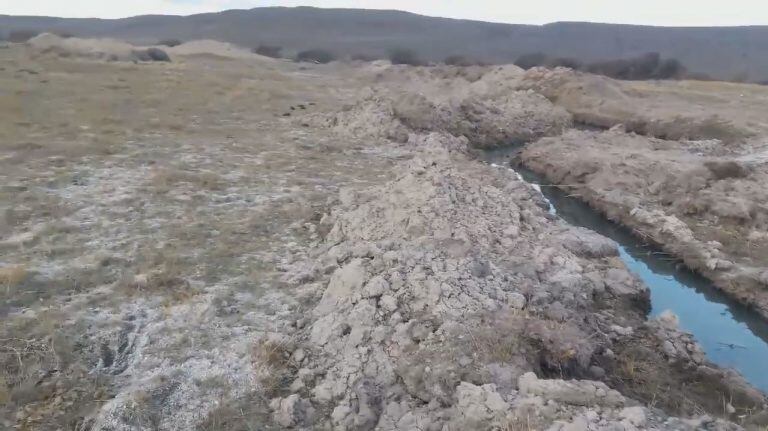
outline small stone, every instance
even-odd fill
[[[351,409],[345,405],[338,405],[333,411],[331,415],[332,421],[336,424],[341,424],[347,416],[351,413]]]
[[[586,419],[590,422],[598,422],[600,418],[599,414],[596,411],[592,410],[588,410],[585,414]]]
[[[415,341],[420,342],[425,340],[432,332],[431,328],[423,322],[417,322],[411,326],[410,333],[411,331],[411,338]]]
[[[677,357],[678,353],[672,342],[668,340],[664,341],[664,342],[662,347],[665,353],[671,358]]]
[[[304,359],[306,355],[304,349],[300,348],[299,348],[293,353],[292,357],[293,361],[297,363],[301,363]]]
[[[622,327],[618,325],[612,325],[610,328],[613,332],[619,335],[623,336],[627,336],[631,335],[634,332],[632,327]]]
[[[388,295],[384,295],[380,298],[379,303],[380,307],[389,312],[393,312],[397,310],[398,307],[397,300],[395,297]]]
[[[662,312],[660,316],[656,319],[661,323],[664,328],[669,329],[677,329],[679,325],[679,319],[671,310],[667,310]]]
[[[565,425],[560,429],[563,431],[589,431],[589,424],[585,418],[580,416],[573,419],[572,422]]]
[[[643,408],[638,406],[633,407],[627,407],[621,410],[620,416],[629,422],[633,425],[637,427],[644,427],[647,421],[645,412]]]
[[[601,379],[605,377],[606,373],[604,369],[598,366],[592,366],[588,369],[593,378],[597,379]]]
[[[314,417],[315,411],[310,402],[301,398],[296,393],[286,398],[282,399],[278,398],[271,401],[268,405],[274,410],[273,417],[276,422],[285,427],[293,427],[299,425],[305,425],[311,423]]]
[[[300,378],[296,378],[293,383],[290,385],[289,390],[293,392],[298,392],[304,389],[305,388],[305,384]]]
[[[363,289],[363,297],[366,298],[378,297],[382,295],[390,289],[390,285],[384,278],[380,276],[376,276],[367,282]]]
[[[479,278],[485,278],[491,275],[491,267],[489,261],[476,261],[471,264],[470,271],[473,276]]]

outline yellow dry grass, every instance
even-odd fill
[[[6,295],[10,294],[11,290],[19,284],[26,278],[28,272],[26,265],[13,265],[0,268],[0,284]]]

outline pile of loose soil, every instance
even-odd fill
[[[628,131],[669,140],[700,140],[717,139],[731,147],[736,147],[768,132],[768,124],[764,122],[763,107],[768,99],[768,91],[758,86],[741,86],[724,83],[665,82],[651,83],[642,81],[624,82],[601,76],[584,73],[562,68],[553,69],[533,68],[526,72],[517,88],[535,90],[571,113],[578,124],[607,129],[621,124]]]
[[[648,291],[620,262],[616,244],[594,233],[551,219],[539,205],[540,193],[509,170],[479,165],[465,157],[466,141],[446,134],[420,135],[416,157],[400,168],[394,182],[365,191],[342,190],[337,206],[319,222],[328,233],[324,243],[310,254],[314,259],[296,264],[289,274],[320,298],[293,338],[268,340],[285,350],[285,361],[264,367],[259,377],[265,381],[278,374],[291,383],[270,404],[275,422],[286,427],[330,429],[514,429],[519,426],[541,429],[602,426],[626,429],[728,429],[729,425],[703,417],[684,421],[650,409],[605,385],[620,382],[623,390],[679,414],[692,415],[702,405],[717,409],[714,393],[733,395],[739,410],[762,407],[763,396],[729,374],[712,367],[690,336],[678,330],[673,316],[647,323]],[[623,367],[640,357],[658,380],[627,374]],[[667,355],[658,347],[669,340],[680,348]],[[683,388],[690,401],[681,403]]]
[[[261,60],[274,62],[277,60],[255,54],[244,48],[228,43],[211,40],[193,40],[168,49],[171,54],[181,56],[213,56],[222,58],[237,59],[258,58]]]
[[[136,47],[125,42],[112,39],[95,39],[65,38],[49,33],[45,33],[30,39],[27,43],[31,50],[41,55],[53,55],[63,58],[72,58],[109,61],[170,61],[170,58],[164,50],[157,48],[144,48]]]

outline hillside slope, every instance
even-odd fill
[[[746,78],[752,81],[768,81],[768,26],[701,28],[675,28],[586,23],[556,23],[540,26],[503,24],[429,17],[398,11],[272,7],[185,16],[143,16],[114,20],[0,16],[0,34],[19,29],[54,30],[70,32],[82,36],[113,36],[139,42],[152,42],[160,38],[200,39],[209,38],[250,46],[265,44],[279,45],[290,51],[316,47],[331,49],[340,55],[363,54],[380,56],[395,47],[411,47],[428,60],[440,60],[450,55],[466,55],[489,62],[503,63],[512,61],[522,54],[533,51],[542,51],[553,56],[564,56],[593,60],[627,57],[651,51],[660,52],[663,56],[679,58],[692,71],[709,74],[720,79]]]

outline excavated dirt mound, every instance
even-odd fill
[[[482,70],[482,74],[475,76],[482,69],[471,69],[472,78],[453,72],[453,68],[410,68],[406,71],[402,67],[394,66],[379,73],[386,86],[377,87],[355,104],[345,107],[340,113],[318,117],[316,124],[329,126],[338,132],[358,137],[388,139],[403,143],[413,134],[435,132],[447,132],[453,135],[467,138],[474,148],[486,148],[523,143],[545,136],[559,135],[572,125],[571,117],[564,109],[555,106],[542,96],[532,91],[516,91],[512,89],[522,74],[517,68],[502,67]],[[418,85],[419,91],[408,90],[413,82],[426,81],[430,84]],[[407,76],[412,83],[400,87],[400,80]]]
[[[669,251],[683,259],[687,265],[713,280],[715,284],[745,304],[753,306],[768,319],[768,235],[768,190],[764,187],[768,182],[768,164],[758,155],[725,158],[709,155],[717,150],[718,142],[702,141],[665,141],[626,133],[618,130],[603,133],[572,131],[560,137],[543,139],[527,147],[522,156],[525,164],[535,171],[545,174],[552,183],[566,185],[566,189],[575,193],[610,217],[663,245]]]
[[[499,146],[517,144],[562,133],[571,123],[570,116],[563,110],[555,107],[541,96],[532,92],[514,92],[489,101],[484,98],[475,96],[440,104],[433,102],[419,94],[406,94],[390,97],[379,95],[373,95],[337,114],[321,120],[337,131],[359,137],[382,138],[404,143],[415,133],[426,133],[434,131],[446,131],[454,135],[467,138],[474,148],[491,148]]]
[[[648,290],[621,265],[615,243],[593,233],[552,220],[540,206],[540,194],[509,170],[477,165],[462,155],[463,140],[433,133],[418,139],[420,153],[399,171],[398,178],[387,185],[363,192],[342,189],[338,204],[320,223],[329,229],[324,244],[311,253],[313,260],[296,264],[290,274],[320,298],[294,340],[271,341],[285,347],[290,364],[286,369],[267,367],[261,373],[262,380],[281,372],[290,383],[286,392],[270,402],[275,422],[287,427],[347,430],[452,429],[564,429],[596,426],[629,429],[727,429],[727,425],[702,418],[686,422],[643,407],[597,380],[605,377],[604,367],[620,369],[625,345],[658,345],[669,339],[681,348],[674,356],[660,356],[652,366],[672,384],[682,376],[674,368],[681,365],[719,374],[707,366],[702,352],[688,336],[677,330],[674,318],[645,323]],[[739,403],[759,407],[763,396],[741,384],[725,384],[733,377],[709,374],[707,391],[734,393]],[[673,387],[656,402],[678,397]],[[682,408],[681,413],[694,414],[693,404]]]
[[[41,55],[53,55],[64,58],[74,58],[109,61],[170,61],[166,53],[158,48],[140,48],[121,41],[110,39],[93,39],[65,38],[49,33],[44,33],[29,40],[26,45],[34,52]]]
[[[733,88],[723,83],[711,83],[712,87],[723,86],[727,92],[722,92],[726,97],[713,96],[719,92],[696,88],[691,84],[660,83],[654,86],[644,82],[627,82],[561,68],[554,69],[534,68],[526,72],[518,87],[522,89],[532,89],[544,95],[554,103],[572,113],[576,122],[591,126],[607,129],[620,124],[628,131],[659,138],[674,140],[700,140],[717,139],[726,144],[736,145],[751,140],[759,130],[768,130],[768,125],[759,113],[760,109],[745,116],[744,110],[753,102],[757,107],[768,101],[768,92],[762,91],[744,96],[746,89]],[[740,108],[735,105],[733,98],[738,98]]]
[[[213,40],[196,40],[183,43],[183,44],[167,49],[172,55],[187,56],[213,56],[221,58],[237,59],[258,58],[264,61],[270,61],[269,57],[266,57],[254,54],[248,50],[232,44]],[[276,61],[271,59],[272,62]]]

